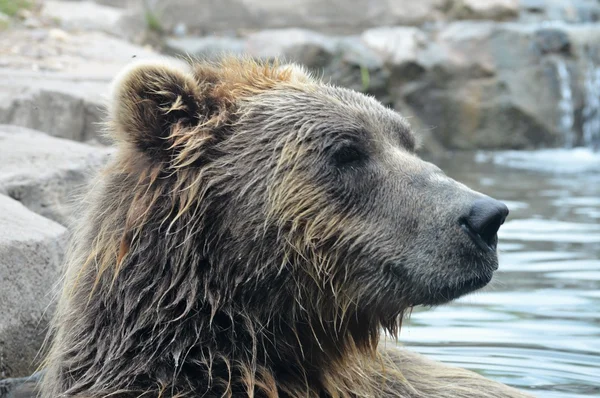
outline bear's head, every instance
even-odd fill
[[[137,254],[145,261],[143,250],[169,263],[173,266],[194,268],[204,282],[202,295],[214,306],[241,306],[269,317],[274,313],[339,325],[358,319],[393,329],[398,316],[410,306],[441,304],[488,284],[497,268],[496,232],[508,212],[505,206],[450,179],[439,168],[418,158],[415,152],[417,139],[405,119],[368,96],[319,82],[296,66],[275,66],[231,59],[215,64],[180,65],[172,63],[145,63],[134,66],[116,80],[111,108],[111,128],[119,140],[129,176],[137,180],[134,186],[126,187],[136,193],[128,212],[118,267]],[[152,234],[164,240],[164,253],[155,252],[160,247],[146,247],[145,236]]]
[[[496,233],[508,212],[505,206],[450,179],[439,168],[420,159],[415,152],[417,140],[405,119],[368,96],[322,83],[295,66],[281,66],[227,58],[217,63],[145,62],[130,67],[114,83],[108,128],[120,148],[93,191],[91,204],[71,256],[66,291],[57,322],[62,345],[58,351],[69,380],[79,380],[79,386],[134,385],[142,374],[164,379],[185,363],[198,384],[200,368],[211,374],[219,366],[231,373],[232,363],[244,363],[256,372],[257,365],[306,378],[310,363],[318,375],[321,358],[342,358],[349,348],[375,348],[382,328],[396,333],[402,313],[413,306],[441,304],[488,284],[497,265]]]

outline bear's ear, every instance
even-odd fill
[[[109,115],[112,133],[117,140],[134,144],[139,150],[158,155],[173,148],[173,134],[184,128],[199,125],[205,101],[197,82],[186,63],[174,61],[144,61],[133,64],[124,70],[113,82],[109,108]]]

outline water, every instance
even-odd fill
[[[584,148],[589,148],[596,151],[600,149],[600,67],[595,64],[592,56],[588,54],[588,61],[584,71],[580,72],[584,74],[583,101],[583,105],[580,124],[575,124],[575,106],[572,85],[574,84],[572,75],[564,59],[555,57],[554,62],[559,90],[559,98],[557,106],[557,110],[559,117],[559,126],[564,138],[563,144],[565,148],[574,148],[579,142]],[[582,136],[580,142],[576,131],[581,128]]]
[[[574,111],[573,94],[571,86],[571,75],[565,61],[560,58],[556,58],[555,63],[559,86],[560,94],[560,99],[558,105],[558,110],[560,118],[560,126],[565,138],[564,144],[566,148],[572,148],[575,144],[575,139],[574,124],[575,120],[574,115]]]
[[[491,154],[463,154],[435,162],[451,176],[478,190],[505,201],[512,211],[500,234],[500,268],[490,286],[448,305],[430,309],[416,309],[401,331],[401,342],[430,357],[473,370],[486,376],[528,391],[538,397],[549,398],[600,397],[600,155],[585,149],[529,152],[507,152]]]
[[[584,146],[589,148],[600,149],[600,67],[596,67],[592,61],[590,61],[587,69],[585,83],[585,105],[583,109],[583,142]]]

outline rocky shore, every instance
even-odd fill
[[[564,1],[552,0],[375,0],[367,3],[352,0],[342,9],[334,1],[294,0],[294,7],[275,0],[224,0],[202,8],[199,0],[135,1],[130,0],[24,2],[28,5],[0,17],[0,397],[27,397],[31,387],[13,388],[36,370],[46,327],[74,212],[82,190],[111,153],[101,125],[111,78],[132,59],[172,56],[214,57],[224,53],[242,54],[265,59],[279,58],[300,63],[333,83],[369,93],[404,114],[424,140],[423,152],[437,154],[456,149],[516,149],[600,144],[600,10],[599,0]]]

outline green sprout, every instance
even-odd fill
[[[163,28],[159,18],[156,13],[155,13],[151,10],[148,8],[145,13],[145,19],[147,27],[147,28],[151,31],[159,33],[163,32]]]
[[[370,86],[370,74],[368,68],[362,65],[360,67],[361,76],[362,86],[363,91],[367,92]]]

